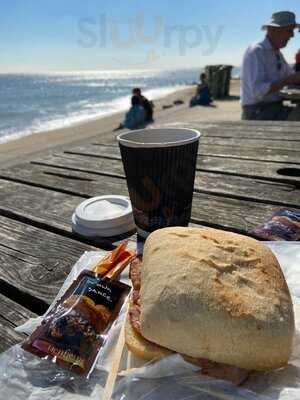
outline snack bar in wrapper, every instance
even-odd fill
[[[116,276],[120,273],[132,258],[133,254],[122,249],[116,249],[113,254],[119,261],[106,257],[95,267],[94,271],[84,270],[77,278],[45,317],[40,325],[22,345],[24,349],[40,357],[54,360],[57,364],[83,376],[88,377],[95,364],[100,349],[104,343],[110,328],[117,316],[130,290],[129,286],[115,280]]]

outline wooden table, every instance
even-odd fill
[[[0,305],[0,351],[22,340],[23,336],[14,332],[14,328],[28,318],[44,312],[55,296],[72,266],[85,250],[112,249],[121,238],[103,239],[96,242],[81,238],[71,231],[71,216],[76,206],[86,198],[97,195],[114,194],[128,194],[120,155],[115,137],[116,133],[106,132],[84,144],[46,153],[23,164],[0,170]],[[246,234],[251,229],[264,221],[282,206],[300,209],[300,123],[284,122],[279,123],[242,121],[237,123],[206,123],[192,122],[181,126],[197,128],[202,132],[199,148],[191,224],[219,228]],[[133,234],[130,240],[136,240]]]

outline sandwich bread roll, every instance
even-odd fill
[[[151,342],[146,339],[138,332],[134,328],[131,323],[129,318],[127,318],[125,324],[125,338],[126,344],[129,350],[133,352],[138,358],[148,361],[155,359],[161,358],[172,354],[172,351],[168,350],[168,349]]]
[[[163,355],[170,350],[190,357],[205,359],[249,370],[263,371],[279,368],[286,365],[291,354],[294,332],[294,316],[290,294],[281,269],[271,250],[262,243],[251,238],[233,233],[212,229],[172,227],[155,231],[146,240],[141,271],[140,306],[140,335],[127,320],[126,341],[130,349],[140,356]]]

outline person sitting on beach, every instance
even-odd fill
[[[192,107],[198,105],[204,105],[202,106],[208,105],[212,103],[212,99],[207,80],[207,77],[205,73],[201,73],[200,76],[200,82],[197,86],[196,93],[192,98],[190,101],[190,107]]]
[[[131,107],[127,113],[126,113],[124,122],[120,125],[119,129],[124,128],[131,129],[131,130],[139,128],[145,126],[146,120],[146,114],[141,102],[140,98],[137,96],[132,96],[131,99]]]
[[[134,88],[132,91],[132,95],[135,96],[139,97],[141,101],[141,105],[142,105],[145,111],[146,115],[146,122],[148,123],[153,122],[153,110],[154,106],[153,102],[148,100],[145,96],[142,95],[141,90],[140,88]]]
[[[290,116],[292,108],[284,105],[279,91],[288,85],[295,85],[300,84],[300,73],[295,73],[284,58],[280,50],[286,46],[290,38],[294,37],[294,30],[300,26],[296,22],[296,18],[294,13],[286,11],[282,11],[273,14],[270,21],[261,28],[266,31],[266,36],[263,41],[252,45],[247,49],[243,59],[242,69],[241,90],[242,119],[247,120],[287,120]]]

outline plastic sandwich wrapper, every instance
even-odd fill
[[[203,399],[212,400],[217,399],[224,400],[243,399],[250,400],[254,399],[265,400],[300,400],[300,246],[299,242],[266,242],[276,255],[285,275],[292,297],[294,306],[296,326],[296,334],[293,353],[288,365],[284,368],[266,373],[253,373],[246,383],[239,387],[227,382],[201,376],[199,368],[186,362],[177,354],[145,364],[138,362],[131,353],[124,349],[120,366],[120,372],[116,381],[112,399],[117,400],[182,400]],[[79,377],[49,361],[41,359],[21,349],[20,345],[16,345],[0,355],[0,400],[82,400],[86,399],[101,400],[107,378],[110,368],[115,346],[117,342],[126,311],[123,307],[109,334],[107,341],[100,351],[96,367],[88,380]],[[60,298],[76,277],[85,269],[92,269],[98,260],[106,254],[102,251],[84,253],[74,266],[53,303]],[[40,318],[30,319],[16,330],[30,334],[41,322]],[[128,283],[128,269],[120,276],[123,282]]]

